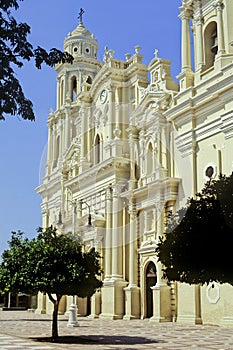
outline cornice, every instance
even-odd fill
[[[175,138],[176,145],[182,156],[185,157],[193,153],[193,142],[200,142],[217,134],[222,132],[227,140],[228,139],[233,138],[233,111],[228,112],[223,114],[216,118],[212,121],[194,129],[192,132],[192,130],[184,133]]]
[[[71,188],[83,188],[83,184],[85,183],[85,189],[92,186],[93,191],[97,191],[97,178],[100,188],[103,188],[103,182],[105,187],[109,183],[109,179],[112,179],[111,182],[115,179],[115,181],[118,177],[118,174],[121,173],[122,175],[122,179],[124,179],[124,173],[129,171],[130,161],[129,159],[121,157],[111,157],[100,163],[92,167],[75,177],[69,180],[64,183],[65,186]],[[95,187],[93,187],[93,182],[95,182]],[[101,178],[103,181],[102,183]]]
[[[147,207],[156,203],[163,204],[169,201],[176,201],[178,194],[178,190],[181,179],[168,177],[166,178],[152,181],[150,183],[138,188],[124,192],[121,196],[127,197],[134,196],[135,200],[139,199],[142,197],[146,197],[142,202],[140,199],[140,207],[137,206],[137,210],[140,210],[142,206]],[[148,198],[148,193],[153,193],[153,197],[149,196]]]

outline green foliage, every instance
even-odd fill
[[[70,235],[58,234],[55,228],[52,226],[43,231],[40,227],[38,230],[38,236],[32,240],[26,239],[21,231],[13,232],[11,240],[9,242],[9,249],[4,251],[2,255],[2,262],[0,265],[0,295],[9,291],[16,294],[19,292],[34,295],[39,292],[48,294],[49,299],[53,302],[54,306],[53,318],[52,335],[54,339],[58,337],[57,320],[59,303],[63,295],[77,295],[81,297],[91,296],[103,284],[99,279],[102,272],[100,266],[100,256],[96,251],[83,252],[81,242]]]
[[[31,240],[24,238],[22,232],[13,232],[11,240],[9,243],[9,249],[4,251],[2,255],[2,262],[0,266],[0,288],[2,292],[21,292],[29,294],[35,294],[39,292],[51,294],[68,295],[77,295],[81,297],[90,296],[94,293],[97,288],[101,287],[101,283],[97,277],[101,274],[99,259],[100,257],[98,253],[94,251],[82,253],[82,245],[73,239],[70,235],[58,234],[55,228],[50,227],[43,231],[40,227],[38,237]]]
[[[73,63],[73,57],[69,54],[53,48],[48,52],[40,47],[34,48],[32,44],[27,39],[28,34],[30,34],[30,26],[26,23],[18,23],[12,15],[11,13],[12,9],[18,10],[19,4],[19,0],[0,0],[0,119],[5,119],[5,115],[16,115],[20,116],[24,119],[33,120],[35,119],[32,102],[25,97],[23,90],[15,74],[13,67],[15,66],[19,68],[23,67],[25,60],[29,61],[34,58],[36,67],[40,69],[43,63],[52,66],[59,62],[63,62]]]
[[[160,241],[156,250],[159,259],[164,266],[164,277],[171,281],[174,280],[189,283],[202,284],[214,281],[233,284],[233,275],[231,267],[232,258],[233,234],[233,175],[227,177],[221,175],[218,180],[212,180],[206,184],[201,192],[196,195],[196,199],[189,200],[185,208],[181,209],[171,217],[164,236]]]

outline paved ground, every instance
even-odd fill
[[[63,316],[59,316],[59,333],[63,343],[54,343],[46,342],[44,338],[51,336],[51,320],[50,316],[44,315],[37,315],[24,311],[0,311],[0,350],[54,350],[65,349],[72,350],[76,349],[89,350],[96,350],[100,349],[109,350],[117,349],[138,350],[145,349],[178,350],[189,349],[197,350],[212,349],[233,350],[233,329],[215,326],[195,326],[171,324],[161,324],[153,323],[148,320],[135,320],[131,321],[121,320],[111,321],[98,319],[94,320],[86,318],[79,318],[79,327],[71,328],[67,328],[67,319]]]

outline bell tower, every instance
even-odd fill
[[[81,8],[79,16],[80,21],[77,27],[70,33],[64,41],[64,50],[71,54],[74,58],[73,64],[69,65],[61,63],[56,66],[56,70],[58,74],[57,79],[57,109],[61,109],[68,102],[75,103],[77,100],[77,96],[83,89],[83,85],[90,86],[95,76],[102,65],[100,61],[97,60],[98,43],[93,34],[90,33],[85,27],[82,20],[83,11]]]
[[[197,83],[211,72],[218,71],[225,66],[232,62],[233,54],[233,25],[232,21],[233,13],[233,4],[232,0],[182,0],[182,5],[180,8],[180,18],[182,22],[182,68],[179,76],[181,88],[183,90]],[[193,49],[191,46],[191,36],[193,36]],[[192,61],[192,53],[194,57]]]
[[[54,67],[57,73],[57,96],[56,111],[51,110],[48,119],[49,132],[48,149],[48,158],[47,173],[49,174],[57,169],[62,163],[63,156],[68,149],[70,145],[77,135],[79,113],[81,106],[80,94],[84,91],[88,93],[91,88],[93,80],[98,72],[102,67],[102,63],[97,59],[98,43],[94,36],[85,27],[82,20],[82,15],[84,11],[82,10],[79,17],[80,20],[78,26],[64,39],[64,50],[71,54],[74,59],[72,64],[61,62]]]

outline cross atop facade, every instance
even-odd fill
[[[85,11],[81,8],[80,9],[80,10],[78,18],[80,21],[81,24],[82,22],[82,18]]]

